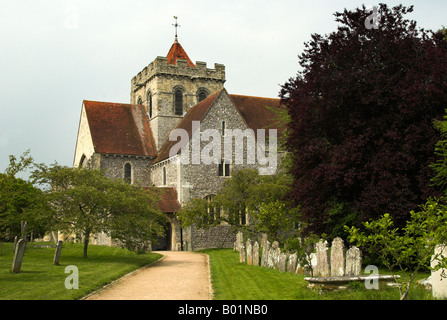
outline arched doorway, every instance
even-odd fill
[[[172,240],[172,229],[170,221],[167,221],[164,226],[165,234],[163,237],[158,237],[156,241],[152,244],[152,250],[154,251],[167,250],[172,250],[171,246]]]

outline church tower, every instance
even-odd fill
[[[159,56],[131,80],[131,104],[139,104],[143,105],[148,115],[156,146],[157,152],[169,138],[169,134],[176,126],[190,108],[211,94],[223,88],[225,80],[225,65],[215,63],[214,69],[207,68],[206,62],[198,61],[194,64],[178,41],[177,32],[177,22],[175,40],[166,57]]]

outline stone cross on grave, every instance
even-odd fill
[[[177,21],[178,17],[176,16],[174,16],[175,22],[176,23],[172,25],[175,27],[175,42],[178,42],[178,38],[177,31],[179,26],[180,28],[180,26]]]

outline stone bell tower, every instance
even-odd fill
[[[131,104],[143,104],[148,115],[158,152],[168,138],[170,131],[174,129],[190,108],[211,94],[223,88],[225,80],[225,65],[214,63],[214,69],[207,68],[206,63],[198,61],[194,64],[178,41],[177,32],[177,20],[175,24],[176,30],[175,40],[166,57],[159,56],[134,77],[131,81]]]

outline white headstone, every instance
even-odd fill
[[[252,254],[252,265],[257,266],[259,266],[260,262],[259,256],[259,252],[260,250],[259,245],[257,241],[255,241],[252,248],[253,253]]]
[[[329,277],[330,275],[330,262],[328,248],[327,244],[328,245],[327,241],[323,240],[320,240],[316,245],[316,253],[317,263],[316,270],[314,270],[314,276],[321,277]]]
[[[360,249],[355,246],[353,246],[347,250],[346,255],[346,260],[345,275],[348,276],[356,276],[361,274],[362,270],[362,260],[361,253]]]
[[[431,275],[432,289],[432,293],[434,298],[441,299],[447,299],[447,278],[443,277],[442,274],[443,270],[447,274],[447,270],[440,269],[436,271],[432,271]],[[447,245],[438,245],[435,249],[434,256],[432,257],[431,266],[433,268],[440,262],[435,259],[436,256],[440,258],[447,257]]]
[[[330,265],[331,275],[332,277],[339,276],[344,276],[345,274],[345,256],[344,243],[342,239],[338,237],[333,240],[331,248],[331,254]]]

